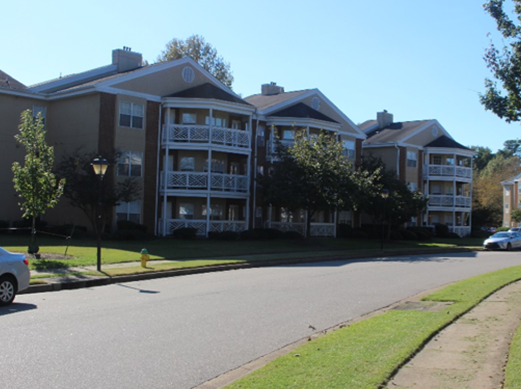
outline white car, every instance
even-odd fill
[[[503,232],[498,232],[488,238],[484,242],[484,248],[487,250],[502,249],[506,250],[510,250],[521,247],[521,234],[514,232],[507,231]]]
[[[5,306],[12,303],[16,294],[20,291],[28,288],[30,283],[30,271],[28,265],[29,263],[24,254],[12,253],[0,247],[0,306]]]
[[[508,232],[521,232],[521,227],[513,227],[509,229]]]

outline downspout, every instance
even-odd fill
[[[162,105],[160,104],[159,110],[158,131],[157,154],[156,184],[156,197],[155,206],[154,213],[155,211],[154,226],[154,235],[157,236],[158,224],[158,212],[159,192],[160,158],[161,139],[162,119]]]
[[[400,150],[396,141],[394,144],[394,146],[397,151],[397,165],[396,163],[397,169],[396,168],[397,174],[398,181],[400,178]]]
[[[257,111],[257,108],[255,108],[256,124],[254,146],[254,162],[253,181],[252,185],[253,191],[253,203],[251,215],[252,215],[251,220],[251,225],[248,221],[252,230],[254,227],[254,221],[256,217],[256,212],[257,184],[257,167],[258,161],[257,157],[258,151],[258,141],[257,143],[258,138],[257,134],[259,129],[259,119]],[[252,135],[253,137],[253,131],[251,131]]]

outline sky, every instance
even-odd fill
[[[194,34],[202,35],[230,65],[234,77],[233,90],[244,97],[259,93],[263,83],[275,82],[287,91],[317,88],[356,124],[376,118],[376,113],[385,109],[394,115],[394,122],[435,119],[462,145],[488,147],[494,152],[503,148],[504,141],[521,137],[521,123],[508,124],[483,108],[479,101],[479,94],[484,92],[484,79],[491,76],[482,57],[491,40],[502,45],[494,20],[482,9],[483,0],[297,0],[265,0],[261,1],[235,0],[150,0],[146,2],[133,0],[45,1],[26,0],[17,2],[3,0],[2,4],[0,69],[24,84],[28,85],[110,64],[112,49],[130,47],[152,64],[173,38],[184,39]]]

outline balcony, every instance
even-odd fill
[[[206,145],[217,145],[242,149],[249,149],[251,144],[251,138],[250,133],[245,131],[218,127],[205,125],[163,125],[162,142],[162,146],[169,145],[189,144]]]
[[[217,221],[211,220],[208,225],[206,219],[197,220],[175,219],[159,219],[159,233],[162,235],[172,235],[174,230],[181,228],[193,228],[197,229],[197,235],[205,236],[207,232],[223,232],[228,231],[241,232],[246,230],[246,221],[233,221],[229,220]],[[166,227],[164,227],[166,221]]]
[[[277,141],[273,140],[269,140],[267,143],[268,147],[267,148],[267,154],[272,156],[276,154],[277,148]],[[294,144],[294,140],[277,140],[285,147],[289,147],[293,145]]]
[[[424,178],[431,177],[453,177],[466,179],[471,180],[472,178],[472,169],[468,167],[457,166],[451,165],[424,165]]]
[[[431,194],[429,196],[429,200],[428,207],[445,207],[454,208],[452,207],[461,208],[471,208],[472,201],[470,196],[465,196],[443,195],[437,195]]]
[[[242,193],[248,193],[249,189],[249,177],[244,175],[238,175],[214,173],[196,172],[185,172],[171,171],[166,173],[166,184],[165,181],[165,172],[161,172],[161,181],[160,185],[162,190],[189,189],[196,189]],[[208,185],[208,181],[210,181],[210,185]]]

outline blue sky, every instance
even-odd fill
[[[520,137],[520,123],[508,124],[483,109],[479,101],[479,93],[484,91],[484,78],[490,76],[482,57],[492,38],[497,43],[501,43],[494,21],[485,13],[480,0],[342,0],[300,1],[286,0],[241,1],[229,0],[154,0],[144,1],[92,0],[87,2],[26,0],[22,2],[3,2],[0,29],[3,46],[0,69],[27,85],[109,64],[112,50],[128,46],[140,53],[150,62],[154,62],[169,40],[176,38],[184,39],[193,34],[203,35],[230,64],[235,78],[233,89],[244,97],[260,92],[261,84],[273,81],[284,87],[286,91],[318,88],[356,124],[376,117],[376,112],[385,109],[394,114],[395,121],[437,119],[461,144],[490,147],[494,152],[502,148],[504,141]]]

